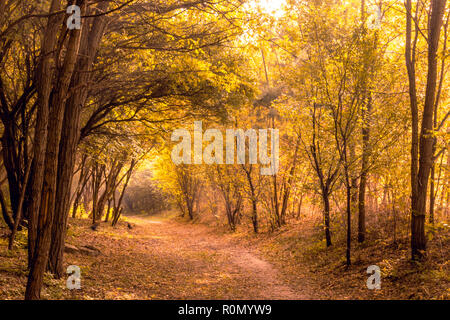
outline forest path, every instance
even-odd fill
[[[161,243],[165,248],[167,253],[172,252],[175,256],[183,258],[182,251],[186,253],[186,260],[190,260],[193,255],[201,257],[195,263],[195,268],[191,269],[189,277],[193,279],[199,279],[198,283],[204,283],[209,286],[208,291],[217,292],[228,291],[227,297],[239,299],[308,299],[303,293],[296,292],[287,285],[283,283],[276,269],[268,262],[262,259],[252,249],[241,246],[222,235],[215,234],[210,227],[198,224],[177,222],[173,220],[160,220],[156,218],[139,218],[135,217],[131,219],[143,228],[144,233],[151,233],[165,239]],[[229,278],[229,287],[219,279]],[[211,299],[221,298],[212,294]]]
[[[106,228],[97,232],[85,233],[84,242],[99,247],[104,253],[88,266],[89,274],[85,277],[84,288],[85,294],[108,298],[161,299],[309,299],[303,289],[295,290],[285,283],[274,266],[260,257],[256,249],[245,247],[237,242],[232,235],[217,234],[213,229],[207,226],[167,219],[132,217],[127,219],[135,226],[131,230]],[[101,283],[102,287],[91,293],[90,286]],[[77,264],[69,258],[68,262]]]

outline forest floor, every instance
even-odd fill
[[[66,287],[66,279],[54,279],[46,273],[42,298],[47,299],[437,299],[449,299],[448,237],[439,240],[441,247],[429,261],[419,265],[410,263],[407,258],[407,249],[391,248],[384,244],[369,244],[365,247],[356,248],[355,261],[351,267],[347,269],[338,256],[344,252],[338,248],[325,250],[318,245],[307,246],[313,235],[297,228],[256,236],[245,233],[230,233],[222,228],[187,222],[178,218],[148,217],[127,217],[132,226],[131,230],[123,220],[114,228],[103,222],[97,231],[90,230],[90,220],[70,219],[67,243],[76,246],[88,245],[100,249],[98,257],[79,253],[65,253],[65,265],[78,265],[81,269],[82,289],[69,291]],[[0,228],[0,299],[23,299],[26,280],[26,240],[24,232],[19,233],[13,251],[7,251],[6,228]],[[378,264],[382,270],[382,290],[369,290],[366,286],[366,268],[372,264]]]
[[[127,219],[134,226],[130,230],[124,222],[113,228],[103,222],[97,231],[91,231],[89,220],[70,220],[67,243],[74,245],[87,245],[99,249],[101,254],[97,256],[89,256],[79,253],[65,253],[65,265],[76,265],[81,268],[82,290],[67,290],[65,279],[55,280],[48,274],[45,278],[45,287],[42,297],[48,299],[309,299],[311,294],[306,287],[295,291],[281,280],[277,270],[269,263],[259,257],[258,253],[251,249],[236,243],[231,235],[216,234],[214,230],[204,225],[192,224],[169,219],[132,217]],[[22,299],[26,282],[26,250],[19,245],[13,252],[7,252],[5,237],[0,245],[0,299]]]

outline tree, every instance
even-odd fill
[[[446,0],[432,0],[430,6],[429,27],[427,41],[427,77],[423,111],[421,119],[421,127],[419,136],[419,117],[415,68],[416,60],[415,56],[417,40],[421,32],[418,18],[421,8],[418,1],[414,14],[412,7],[412,2],[409,0],[406,3],[406,35],[405,56],[408,73],[410,98],[410,103],[412,119],[411,177],[411,249],[412,259],[415,260],[423,258],[426,249],[425,222],[427,189],[433,155],[433,120],[436,97],[437,75],[438,66],[437,55],[439,45]],[[415,33],[414,40],[412,40],[412,20],[415,24]]]

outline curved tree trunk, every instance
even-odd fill
[[[73,29],[70,33],[65,56],[51,99],[51,113],[49,113],[47,130],[48,134],[47,144],[45,154],[42,191],[40,196],[41,202],[39,213],[35,245],[31,263],[25,296],[26,299],[39,299],[43,278],[43,274],[47,265],[51,241],[51,235],[54,216],[56,198],[57,178],[58,158],[62,127],[64,116],[65,102],[69,87],[71,78],[75,67],[81,36],[81,31]],[[52,9],[56,11],[60,8],[60,4],[57,0],[52,2]],[[50,88],[52,79],[46,75],[45,79],[50,82]],[[84,4],[84,0],[80,0],[76,3],[80,5]],[[54,36],[54,34],[46,34],[46,36]],[[53,18],[49,18],[49,24],[52,19]]]

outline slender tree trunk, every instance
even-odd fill
[[[283,194],[281,212],[280,216],[282,225],[286,223],[286,213],[292,185],[293,180],[297,163],[297,155],[301,140],[300,139],[300,135],[298,135],[295,148],[293,159],[293,163],[291,168],[289,172],[289,176],[287,181],[285,184],[285,186]]]
[[[192,201],[188,199],[187,202],[188,215],[191,221],[192,220],[194,219],[193,207],[193,203]]]
[[[437,79],[437,55],[439,40],[446,0],[431,0],[431,13],[429,25],[428,54],[428,63],[427,82],[425,95],[425,99],[420,136],[419,165],[417,180],[417,198],[412,207],[411,233],[412,260],[421,259],[424,255],[426,248],[425,223],[427,189],[433,155],[432,152],[434,139],[432,135],[433,129],[433,118]]]
[[[393,241],[394,245],[397,245],[397,218],[396,205],[394,195],[394,191],[392,191],[392,203],[393,221]]]
[[[30,162],[27,167],[24,179],[20,197],[18,206],[16,219],[15,219],[13,228],[10,235],[8,247],[9,250],[12,250],[15,235],[18,229],[18,227],[22,220],[22,211],[26,191],[26,187],[28,182],[29,176],[31,169],[31,162]]]
[[[411,225],[411,243],[412,251],[416,252],[415,244],[416,240],[412,239],[416,237],[416,229],[415,208],[417,207],[418,187],[417,173],[418,167],[418,147],[419,143],[418,134],[419,118],[417,100],[416,85],[415,62],[415,50],[418,34],[416,29],[414,43],[412,40],[412,0],[406,0],[406,31],[405,54],[406,67],[407,67],[409,83],[409,91],[411,115],[411,131],[412,135],[411,140],[411,205],[412,212]],[[418,230],[420,234],[420,226],[418,226]],[[413,252],[413,260],[415,256]]]
[[[296,219],[299,219],[301,216],[302,205],[303,199],[303,193],[300,197],[299,202],[297,208],[297,212]]]
[[[107,223],[109,220],[111,205],[111,199],[108,199],[107,204],[108,202],[107,209],[105,220],[104,222]]]
[[[116,213],[112,222],[112,226],[115,226],[118,222],[122,213],[123,208],[119,208],[121,209],[118,209],[117,213]]]
[[[346,192],[347,204],[346,208],[347,220],[347,236],[346,259],[346,265],[349,266],[351,265],[351,196],[352,198],[351,190],[351,186],[349,183],[350,181],[347,181]],[[348,180],[348,176],[347,179]]]
[[[324,216],[325,232],[326,246],[329,247],[332,245],[331,239],[330,226],[330,207],[329,196],[328,191],[322,191],[322,196],[324,208]]]
[[[254,233],[258,233],[258,219],[257,208],[257,204],[255,200],[252,200],[252,221]]]
[[[96,222],[96,220],[98,213],[98,203],[99,201],[98,196],[101,185],[101,177],[105,168],[104,164],[100,165],[96,162],[93,167],[92,180],[92,214],[93,226]]]
[[[250,163],[250,168],[248,169],[247,170],[244,166],[243,168],[246,174],[247,180],[249,184],[252,207],[252,222],[254,233],[258,233],[258,219],[257,206],[257,202],[256,193],[251,174],[253,167]]]
[[[72,208],[72,218],[76,218],[77,209],[79,205],[81,198],[82,195],[85,189],[86,185],[89,180],[90,176],[90,169],[86,163],[87,157],[86,155],[83,155],[82,166],[78,183]]]
[[[276,223],[277,227],[281,227],[282,223],[280,215],[279,201],[278,197],[278,193],[277,176],[275,173],[272,177],[273,185],[274,194],[273,192],[274,210],[274,216],[276,220]]]
[[[20,194],[20,177],[22,169],[20,164],[21,162],[17,153],[17,142],[16,134],[14,131],[14,127],[17,125],[13,119],[8,118],[6,122],[5,119],[2,120],[3,126],[3,135],[1,140],[2,144],[2,148],[3,164],[6,170],[7,177],[8,181],[8,186],[12,215],[12,219],[16,220],[17,211]]]
[[[363,143],[362,159],[360,179],[358,199],[358,242],[361,243],[365,241],[366,233],[365,219],[366,215],[366,207],[365,202],[366,186],[368,177],[369,153],[369,142],[370,136],[369,121],[368,116],[371,111],[371,96],[369,96],[367,106],[367,110],[363,110],[362,119],[363,117],[362,137]]]
[[[434,224],[434,217],[435,197],[435,181],[434,183],[435,175],[435,164],[433,163],[431,167],[430,180],[430,185],[429,204],[429,222],[432,224]]]

